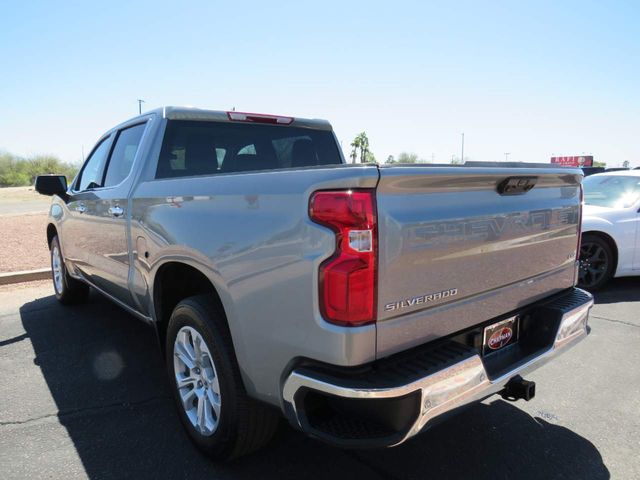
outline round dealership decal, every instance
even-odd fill
[[[492,334],[487,343],[487,344],[491,349],[495,350],[500,348],[507,344],[511,339],[513,335],[512,329],[508,327],[505,327],[499,330],[498,330]]]

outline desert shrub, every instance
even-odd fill
[[[80,166],[64,162],[54,156],[46,155],[39,155],[26,158],[19,157],[8,153],[0,153],[0,187],[19,186],[25,186],[32,185],[34,180],[37,175],[46,174],[61,174],[66,176],[68,181],[72,180]]]

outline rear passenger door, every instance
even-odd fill
[[[83,202],[84,210],[82,223],[85,240],[87,264],[84,271],[93,284],[118,300],[129,306],[133,306],[133,301],[128,287],[129,267],[129,240],[128,236],[129,210],[128,198],[133,182],[133,167],[139,153],[139,149],[147,122],[131,125],[116,132],[100,185],[93,188]]]

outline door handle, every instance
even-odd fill
[[[75,207],[75,211],[82,214],[86,212],[86,207],[84,203],[80,203]]]
[[[109,214],[115,217],[120,217],[123,215],[124,211],[120,206],[116,205],[109,208],[108,211]]]

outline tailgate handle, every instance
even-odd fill
[[[519,176],[515,177],[509,177],[500,182],[497,186],[497,192],[501,195],[517,195],[524,194],[531,190],[537,184],[538,177],[534,176]]]

